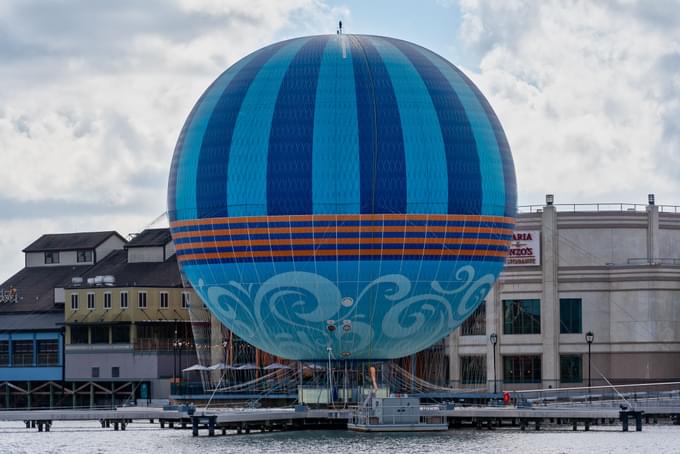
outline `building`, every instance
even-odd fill
[[[120,250],[116,250],[82,274],[82,279],[73,281],[65,290],[65,329],[66,357],[65,380],[76,389],[85,389],[90,404],[139,398],[143,400],[169,397],[172,379],[181,376],[180,370],[196,363],[193,332],[189,310],[192,291],[184,289],[168,229],[147,229],[135,237]]]
[[[506,268],[485,302],[462,326],[449,336],[450,381],[453,386],[476,387],[487,385],[493,390],[495,377],[498,389],[550,388],[605,384],[605,377],[614,384],[680,380],[680,213],[676,207],[657,206],[651,194],[649,205],[604,204],[555,206],[550,195],[545,206],[528,207],[519,215]]]
[[[0,286],[0,407],[31,407],[52,406],[66,394],[62,386],[64,375],[64,287],[114,250],[122,248],[127,241],[114,231],[67,234],[53,234],[43,235],[23,250],[25,257],[25,267]]]

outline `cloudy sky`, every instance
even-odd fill
[[[486,0],[353,1],[309,0],[3,0],[0,9],[0,282],[23,266],[22,249],[42,233],[115,229],[124,235],[142,230],[164,213],[167,176],[175,140],[192,105],[210,82],[235,60],[270,42],[299,35],[335,32],[336,21],[342,18],[347,32],[396,36],[429,47],[461,67],[482,89],[500,117],[511,145],[517,168],[520,204],[540,203],[548,192],[556,194],[556,202],[645,202],[647,193],[656,193],[658,204],[680,204],[680,0],[608,0],[590,1]]]

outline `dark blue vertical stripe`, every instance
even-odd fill
[[[352,36],[352,56],[354,68],[355,86],[358,115],[360,158],[361,213],[405,213],[407,208],[405,153],[399,111],[393,87],[387,70],[380,55],[372,44],[370,37]]]
[[[225,89],[214,109],[203,138],[198,165],[196,181],[196,191],[197,213],[199,218],[219,216],[227,216],[227,176],[229,155],[234,127],[244,98],[251,83],[260,69],[278,49],[288,42],[281,42],[265,48],[253,57],[251,61],[242,68]]]
[[[409,44],[401,40],[389,39],[411,62],[420,75],[426,86],[436,111],[444,141],[447,165],[449,193],[448,198],[448,212],[452,214],[470,214],[481,213],[483,198],[478,150],[470,123],[465,113],[465,109],[450,83],[437,67],[426,57]]]
[[[444,60],[461,78],[475,94],[475,95],[482,106],[492,126],[500,152],[503,169],[505,189],[505,216],[515,217],[517,210],[517,195],[516,180],[514,164],[509,144],[506,136],[498,118],[486,98],[471,80],[460,70],[455,66],[446,60]]]
[[[298,214],[311,214],[313,210],[312,169],[315,105],[318,79],[323,52],[329,37],[319,36],[311,39],[300,49],[291,62],[281,83],[272,119],[267,162],[267,211],[269,215]]]
[[[175,147],[171,164],[168,186],[168,197],[167,201],[168,205],[168,215],[171,222],[176,219],[177,200],[176,196],[177,176],[179,165],[181,161],[181,152],[183,148],[185,136],[188,129],[192,122],[194,116],[206,95],[219,78],[219,76],[203,93],[192,109],[182,128]]]
[[[374,204],[374,161],[377,145],[374,91],[367,61],[357,37],[351,37],[351,54],[354,76],[355,98],[357,109],[357,116],[359,151],[360,201],[360,213],[372,213]]]

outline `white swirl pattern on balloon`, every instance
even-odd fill
[[[327,355],[326,347],[331,346],[336,355],[342,352],[350,352],[352,358],[388,358],[391,351],[401,350],[410,354],[426,348],[442,338],[461,323],[481,302],[495,281],[496,275],[490,272],[476,279],[474,266],[466,265],[455,271],[454,287],[445,289],[437,280],[428,283],[432,293],[422,293],[422,284],[414,290],[413,283],[403,274],[388,274],[372,281],[359,292],[354,304],[349,307],[342,305],[343,294],[336,284],[325,277],[311,272],[295,271],[280,273],[268,279],[257,288],[251,284],[246,288],[233,280],[224,285],[206,285],[201,278],[197,290],[218,318],[243,339],[268,352],[293,359],[321,359]],[[333,332],[326,329],[329,321],[348,324],[352,327],[345,332],[340,325]],[[380,327],[381,332],[376,334],[375,327]],[[374,323],[375,316],[383,318]]]

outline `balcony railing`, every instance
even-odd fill
[[[556,204],[552,205],[559,211],[564,212],[645,212],[649,206],[645,204],[627,203],[613,202],[615,203],[586,203]],[[543,204],[533,204],[531,205],[522,205],[517,207],[519,213],[541,213],[546,206]],[[656,205],[661,213],[680,213],[680,205]]]

